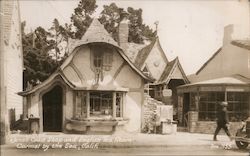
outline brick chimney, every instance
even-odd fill
[[[128,47],[128,43],[129,27],[129,21],[127,16],[129,15],[125,12],[124,12],[122,13],[121,14],[121,22],[119,23],[118,38],[119,46],[125,51],[126,51]]]
[[[225,25],[224,32],[223,45],[226,45],[231,43],[232,39],[232,35],[234,31],[234,26],[231,24],[226,26]]]

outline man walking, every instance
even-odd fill
[[[213,140],[216,141],[217,141],[217,135],[221,129],[221,128],[224,129],[224,130],[229,137],[231,141],[231,138],[232,140],[231,135],[228,129],[229,125],[229,122],[227,109],[228,103],[224,101],[222,102],[221,102],[220,106],[221,106],[219,111],[217,115],[217,127],[215,131]]]

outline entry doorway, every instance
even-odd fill
[[[62,110],[63,96],[63,90],[60,86],[56,86],[48,92],[46,93],[42,96],[43,114],[43,131],[46,132],[61,132],[62,130],[62,114],[63,108]]]
[[[173,105],[174,111],[174,117],[173,115],[174,120],[177,120],[178,118],[177,114],[178,102],[177,87],[181,85],[184,85],[185,83],[183,79],[171,79],[168,84],[168,88],[171,89],[172,93],[171,100],[171,104]]]
[[[183,120],[182,118],[183,122],[182,122],[184,127],[187,127],[188,123],[188,115],[190,104],[190,94],[188,93],[184,93],[183,106]]]

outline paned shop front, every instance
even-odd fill
[[[195,84],[185,85],[178,88],[178,118],[180,125],[188,128],[189,132],[213,133],[215,129],[216,123],[216,118],[220,102],[224,101],[228,101],[228,107],[229,119],[231,126],[231,130],[235,131],[238,127],[243,119],[244,121],[250,114],[250,85],[222,84],[206,84],[199,83]]]

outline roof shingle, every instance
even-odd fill
[[[140,69],[142,68],[143,64],[147,58],[151,51],[153,47],[154,46],[157,39],[155,38],[151,43],[140,50],[137,55],[135,59],[135,60],[134,64]]]

